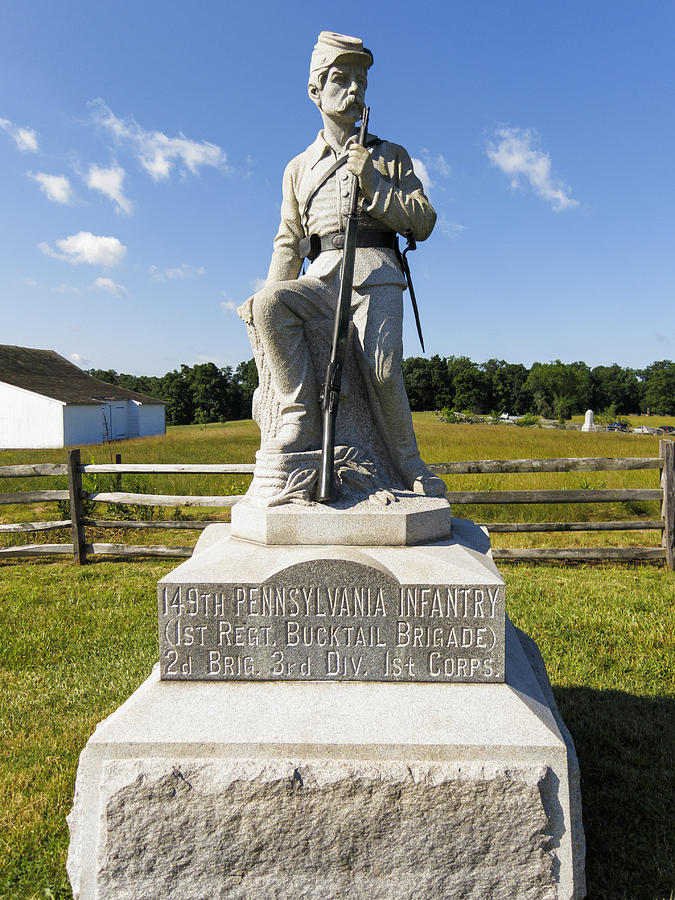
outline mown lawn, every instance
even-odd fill
[[[675,757],[675,576],[664,569],[647,566],[504,566],[508,606],[511,618],[540,644],[563,716],[574,737],[580,759],[588,860],[589,897],[598,900],[670,900],[675,883],[673,815],[675,804],[672,761]],[[0,567],[0,725],[3,735],[0,783],[3,798],[0,863],[0,898],[65,898],[70,896],[65,867],[68,837],[65,819],[71,804],[78,755],[98,722],[112,711],[144,680],[157,657],[155,582],[174,566],[171,561],[97,562],[79,568],[68,562],[14,562]]]
[[[675,788],[672,761],[675,757],[675,576],[659,565],[504,565],[508,608],[513,620],[539,643],[563,715],[575,739],[580,759],[588,858],[589,897],[601,900],[672,900],[675,895]],[[15,560],[0,561],[0,727],[3,737],[0,761],[0,787],[3,796],[0,859],[0,898],[69,898],[65,866],[68,839],[65,817],[70,808],[78,755],[97,723],[116,708],[148,674],[157,656],[155,582],[176,564],[172,561],[96,561],[80,569],[67,560]],[[658,456],[658,438],[646,435],[598,434],[501,426],[444,425],[431,412],[414,415],[422,456],[429,462],[491,458],[602,456]],[[258,430],[251,421],[170,429],[166,437],[127,441],[115,446],[82,448],[84,461],[108,462],[119,451],[125,462],[252,462],[258,445]],[[657,487],[657,471],[452,477],[445,479],[451,489]],[[481,521],[517,520],[569,521],[658,518],[657,504],[571,505],[560,506],[455,507],[454,513]],[[170,493],[240,494],[247,488],[248,476],[131,476],[124,476],[123,489]],[[494,535],[495,546],[657,543],[659,531],[592,535]],[[117,532],[89,530],[88,540],[186,544],[196,541],[195,532]],[[0,522],[59,518],[53,503],[38,507],[0,505]],[[0,451],[0,464],[64,460],[64,451]],[[56,479],[1,480],[0,492],[65,486]],[[182,516],[227,520],[228,510],[194,509],[180,511]],[[49,532],[30,539],[51,542],[69,540],[69,534]],[[26,542],[25,535],[2,535],[1,544]],[[175,513],[168,508],[159,514],[169,519]]]

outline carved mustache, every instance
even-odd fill
[[[339,104],[338,110],[340,113],[344,113],[351,107],[355,105],[362,111],[365,106],[364,101],[358,97],[351,95]]]

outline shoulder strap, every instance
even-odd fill
[[[306,225],[305,219],[307,211],[312,200],[316,194],[327,181],[347,160],[347,153],[336,159],[319,177],[311,187],[304,201],[300,212],[302,224]],[[366,147],[373,147],[383,142],[378,138],[374,138],[366,143]]]
[[[339,157],[329,166],[312,185],[304,201],[301,211],[301,220],[305,224],[305,217],[311,201],[318,191],[326,182],[346,161],[348,157],[346,154]]]

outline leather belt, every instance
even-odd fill
[[[416,249],[416,244],[412,230],[404,233],[407,243],[405,250],[401,252],[398,243],[397,233],[390,231],[385,232],[365,230],[361,230],[357,233],[356,244],[357,248],[383,248],[393,250],[403,271],[410,295],[418,333],[423,352],[425,351],[418,307],[407,257],[408,251]],[[330,250],[343,250],[345,237],[343,231],[322,236],[312,234],[299,241],[299,256],[313,261],[323,252]]]
[[[299,245],[299,252],[300,256],[314,261],[321,253],[331,250],[343,250],[345,237],[344,232],[338,232],[321,236],[313,234],[300,240]],[[382,248],[398,251],[398,242],[396,233],[389,231],[385,232],[366,230],[361,230],[357,232],[356,248]]]

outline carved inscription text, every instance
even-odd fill
[[[349,680],[447,682],[487,682],[504,681],[504,585],[399,585],[390,577],[370,569],[366,578],[348,563],[339,576],[321,579],[318,573],[306,572],[302,582],[294,580],[290,569],[264,584],[168,584],[160,585],[158,598],[161,675],[163,679],[238,680]]]

